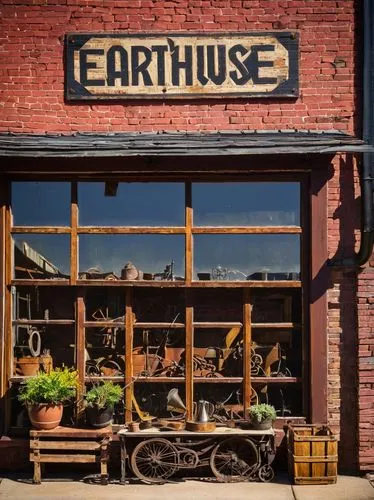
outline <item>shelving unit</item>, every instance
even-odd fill
[[[8,329],[35,327],[44,328],[42,347],[50,348],[55,367],[70,364],[78,369],[81,390],[77,394],[78,408],[76,418],[81,419],[83,410],[80,402],[86,386],[108,379],[125,386],[124,405],[120,412],[123,423],[139,418],[138,410],[149,412],[146,399],[157,393],[165,403],[165,411],[156,416],[167,416],[166,395],[171,388],[177,388],[186,408],[186,418],[192,419],[197,398],[211,399],[219,391],[233,394],[229,406],[241,407],[241,415],[245,416],[255,397],[271,404],[269,389],[286,392],[291,388],[297,392],[290,413],[298,417],[306,412],[302,401],[306,382],[304,362],[306,347],[306,328],[303,310],[302,281],[298,279],[260,280],[247,278],[235,281],[228,279],[197,279],[194,258],[194,240],[195,236],[222,235],[298,235],[304,234],[301,225],[267,226],[195,226],[194,219],[191,179],[184,183],[184,224],[180,226],[82,226],[79,220],[78,182],[71,182],[70,221],[68,226],[48,226],[12,225],[12,216],[8,215],[10,234],[18,237],[62,235],[70,236],[69,274],[40,277],[40,273],[30,276],[26,266],[38,267],[30,258],[12,270],[8,259],[7,283],[11,291],[20,291],[32,293],[34,309],[29,317],[13,310],[8,319]],[[123,280],[118,275],[107,279],[82,277],[79,259],[80,239],[81,235],[165,235],[178,235],[184,237],[184,277],[166,279]],[[251,368],[254,352],[263,345],[270,347],[279,346],[279,364],[283,368],[291,361],[292,369],[273,371],[266,377],[264,372],[254,373]],[[8,379],[11,384],[21,384],[25,377],[14,372],[16,353],[14,335],[6,347],[9,356]],[[68,359],[55,358],[56,349],[66,349]],[[118,365],[118,371],[102,370],[104,359],[112,366]],[[142,367],[143,358],[154,360],[156,368]],[[9,404],[8,409],[8,425],[17,417]],[[15,255],[10,236],[6,242],[9,255]],[[88,360],[93,367],[97,359],[98,372],[88,373]],[[236,352],[240,354],[231,371],[227,368]],[[216,350],[216,356],[206,356],[203,351],[209,348]],[[196,370],[197,357],[208,369]],[[62,302],[72,314],[67,316],[59,306]],[[176,360],[170,356],[171,349],[175,349]],[[281,416],[285,408],[278,408]]]

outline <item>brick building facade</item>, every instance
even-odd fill
[[[3,0],[1,7],[1,42],[3,55],[0,70],[1,108],[0,134],[4,137],[26,134],[59,136],[80,133],[107,134],[137,132],[182,132],[199,133],[269,131],[307,131],[316,132],[337,131],[357,137],[362,137],[362,85],[363,9],[360,1],[352,0],[131,0],[27,0],[21,1]],[[221,98],[202,99],[65,102],[64,97],[64,38],[67,33],[122,32],[126,33],[211,32],[263,32],[275,30],[297,31],[300,37],[299,60],[299,96],[295,99],[270,97],[264,98]],[[326,409],[327,421],[340,436],[340,465],[342,469],[374,470],[374,297],[374,258],[362,268],[351,266],[326,266],[328,289],[324,292],[326,309],[327,375]],[[321,160],[322,170],[329,171],[325,194],[327,198],[327,213],[319,215],[323,220],[313,227],[326,229],[328,256],[332,263],[343,257],[351,257],[360,244],[360,191],[357,165],[361,154],[338,153],[330,160]],[[8,175],[7,167],[3,161],[1,169]],[[289,162],[288,157],[281,156],[281,162]],[[7,333],[3,322],[3,337]]]

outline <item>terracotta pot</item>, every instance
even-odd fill
[[[37,405],[33,405],[28,408],[28,412],[29,418],[33,427],[37,429],[54,429],[59,425],[62,418],[63,412],[63,404],[58,404],[42,403]]]
[[[140,423],[136,422],[129,422],[127,425],[129,433],[130,432],[139,432],[140,428]]]
[[[16,363],[16,373],[20,375],[27,376],[33,376],[37,374],[40,369],[40,358],[38,357],[24,357],[22,358],[17,358]]]

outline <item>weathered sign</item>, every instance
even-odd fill
[[[298,93],[298,34],[293,32],[217,33],[192,34],[188,33],[127,35],[123,34],[67,34],[66,39],[66,98],[70,100],[89,99],[159,98],[192,98],[228,96],[233,97],[262,97],[266,96],[295,97]]]

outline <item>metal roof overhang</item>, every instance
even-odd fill
[[[56,135],[0,134],[0,158],[89,158],[112,157],[207,156],[267,155],[288,154],[321,154],[374,152],[374,148],[356,137],[334,131],[311,132],[307,131],[245,131],[241,132],[187,133],[112,133],[102,134],[80,133],[72,135]]]

